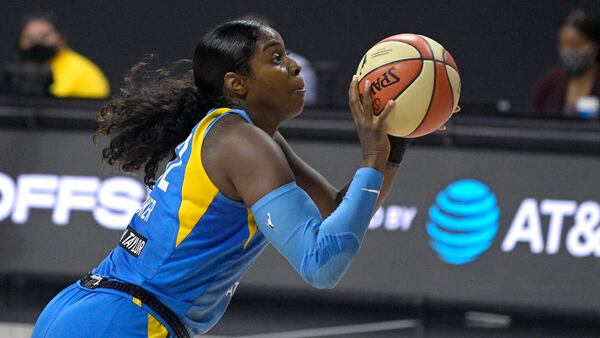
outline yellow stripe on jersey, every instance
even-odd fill
[[[132,297],[132,302],[136,304],[139,308],[140,306],[141,308],[142,304],[141,300],[135,297]]]
[[[206,129],[215,118],[228,112],[231,108],[221,108],[214,111],[204,118],[196,130],[191,141],[191,146],[189,159],[187,163],[183,179],[182,194],[182,198],[178,216],[179,216],[179,227],[176,242],[176,247],[190,234],[194,227],[207,210],[219,191],[209,178],[201,162],[201,150]]]
[[[249,208],[248,211],[248,224],[249,236],[244,245],[244,250],[246,249],[247,245],[248,245],[255,234],[257,229],[257,225],[253,215]]]
[[[165,326],[164,326],[156,319],[150,314],[148,314],[147,317],[148,318],[147,333],[148,338],[165,338],[168,336],[168,332]]]

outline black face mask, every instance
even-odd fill
[[[57,52],[56,48],[52,46],[48,46],[40,44],[35,44],[27,49],[19,51],[20,56],[20,60],[26,62],[44,63],[49,60],[55,56]]]
[[[589,56],[587,51],[574,51],[570,50],[560,52],[559,56],[560,62],[563,68],[567,70],[570,74],[579,75],[585,72],[591,65]]]

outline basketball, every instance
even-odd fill
[[[389,100],[395,100],[395,106],[385,122],[388,134],[399,137],[413,138],[426,135],[440,128],[448,121],[459,101],[461,82],[457,66],[452,56],[442,45],[430,38],[415,34],[399,34],[388,37],[379,42],[366,52],[361,60],[357,70],[359,90],[362,94],[367,79],[371,82],[371,91],[373,103],[373,111],[377,115],[382,111]]]

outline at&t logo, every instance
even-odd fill
[[[450,264],[465,264],[474,260],[490,247],[498,231],[498,222],[500,213],[495,196],[486,185],[478,181],[470,179],[453,182],[444,190],[438,194],[435,203],[429,210],[429,221],[427,225],[427,232],[430,237],[430,244],[442,260]]]

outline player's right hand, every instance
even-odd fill
[[[363,160],[362,165],[372,167],[383,173],[388,159],[390,149],[390,145],[385,127],[384,122],[389,115],[395,102],[392,100],[388,101],[383,111],[377,116],[373,113],[373,109],[371,93],[371,83],[367,80],[363,89],[358,89],[358,79],[355,74],[350,84],[349,93],[349,105],[353,115],[362,150]],[[359,90],[362,90],[363,96],[359,95]]]

